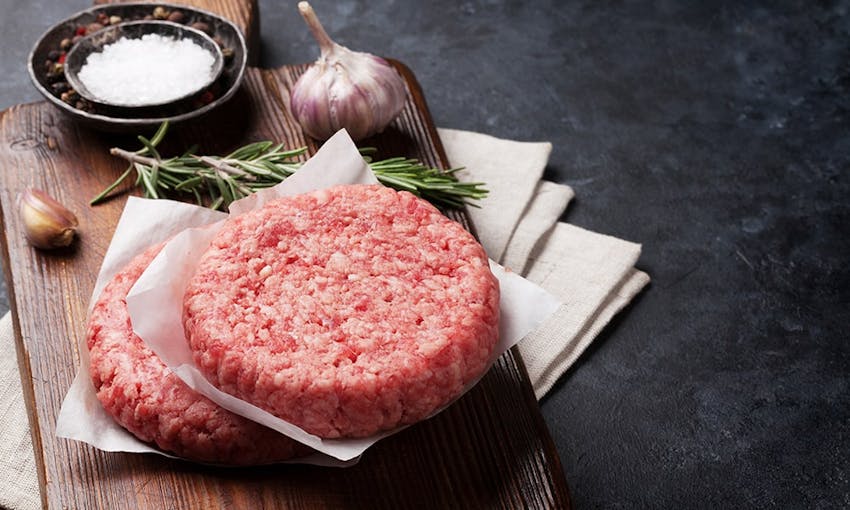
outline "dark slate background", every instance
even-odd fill
[[[850,348],[848,344],[850,227],[850,128],[850,1],[494,1],[313,1],[329,32],[344,45],[404,60],[419,78],[437,124],[525,140],[549,140],[555,145],[547,177],[574,187],[577,197],[563,219],[582,227],[643,243],[639,267],[652,275],[652,285],[605,331],[541,404],[578,508],[829,508],[850,506]],[[40,99],[26,77],[24,62],[31,45],[50,24],[90,4],[85,0],[1,0],[0,108]],[[261,1],[264,67],[311,61],[318,53],[292,2]]]

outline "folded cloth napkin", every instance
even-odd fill
[[[465,167],[464,180],[485,182],[491,193],[480,204],[480,208],[468,208],[470,218],[482,244],[490,257],[559,297],[564,303],[544,325],[521,341],[519,347],[536,395],[539,400],[587,347],[604,326],[649,282],[649,276],[634,267],[640,253],[640,245],[592,232],[558,221],[575,193],[567,186],[541,180],[551,149],[551,144],[504,140],[483,134],[440,128],[439,133],[451,165]]]
[[[463,180],[485,182],[490,192],[479,208],[469,208],[469,215],[482,244],[491,258],[540,285],[561,299],[564,303],[539,329],[522,340],[519,346],[537,397],[541,398],[587,347],[601,330],[649,281],[649,276],[633,267],[640,253],[640,245],[585,230],[559,221],[574,193],[568,186],[541,180],[551,149],[551,143],[514,142],[481,134],[441,128],[439,133],[452,166],[465,166]],[[21,509],[39,508],[40,502],[35,465],[16,359],[11,317],[7,314],[0,321],[0,426],[4,432],[0,452],[0,508]]]
[[[11,315],[7,312],[0,320],[0,428],[3,432],[0,444],[0,498],[0,508],[14,510],[27,510],[40,508],[41,504],[34,455],[19,374]]]

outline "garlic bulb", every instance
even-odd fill
[[[39,248],[49,249],[68,246],[73,240],[78,221],[74,214],[54,199],[41,190],[35,189],[28,189],[19,196],[19,206],[26,237],[31,244]]]
[[[399,114],[405,103],[406,91],[402,78],[386,60],[371,54],[353,51],[334,42],[327,34],[317,18],[311,6],[306,2],[299,2],[298,7],[320,47],[322,55],[299,79],[294,86],[291,95],[291,109],[296,119],[310,136],[324,141],[343,127],[355,141],[380,132]]]

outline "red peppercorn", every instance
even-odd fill
[[[84,36],[86,33],[86,27],[82,26],[78,26],[75,32],[75,35],[82,36]]]
[[[60,63],[64,64],[66,60],[66,53],[62,52],[64,53],[61,53],[57,60],[58,63]]]
[[[214,95],[211,91],[207,90],[199,97],[199,102],[204,105],[211,103],[214,99]]]

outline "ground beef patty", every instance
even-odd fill
[[[471,235],[424,200],[380,186],[355,185],[338,187],[276,200],[263,207],[229,220],[204,254],[184,296],[184,327],[199,368],[215,386],[323,438],[358,437],[421,420],[459,395],[465,384],[483,374],[498,338],[499,288],[482,247]]]
[[[226,410],[191,389],[172,373],[132,330],[126,302],[127,293],[162,247],[157,245],[138,256],[106,286],[91,313],[87,331],[87,343],[90,354],[90,370],[98,399],[117,422],[143,441],[154,443],[162,449],[187,459],[213,463],[244,465],[272,462],[304,455],[310,450],[289,438]]]

